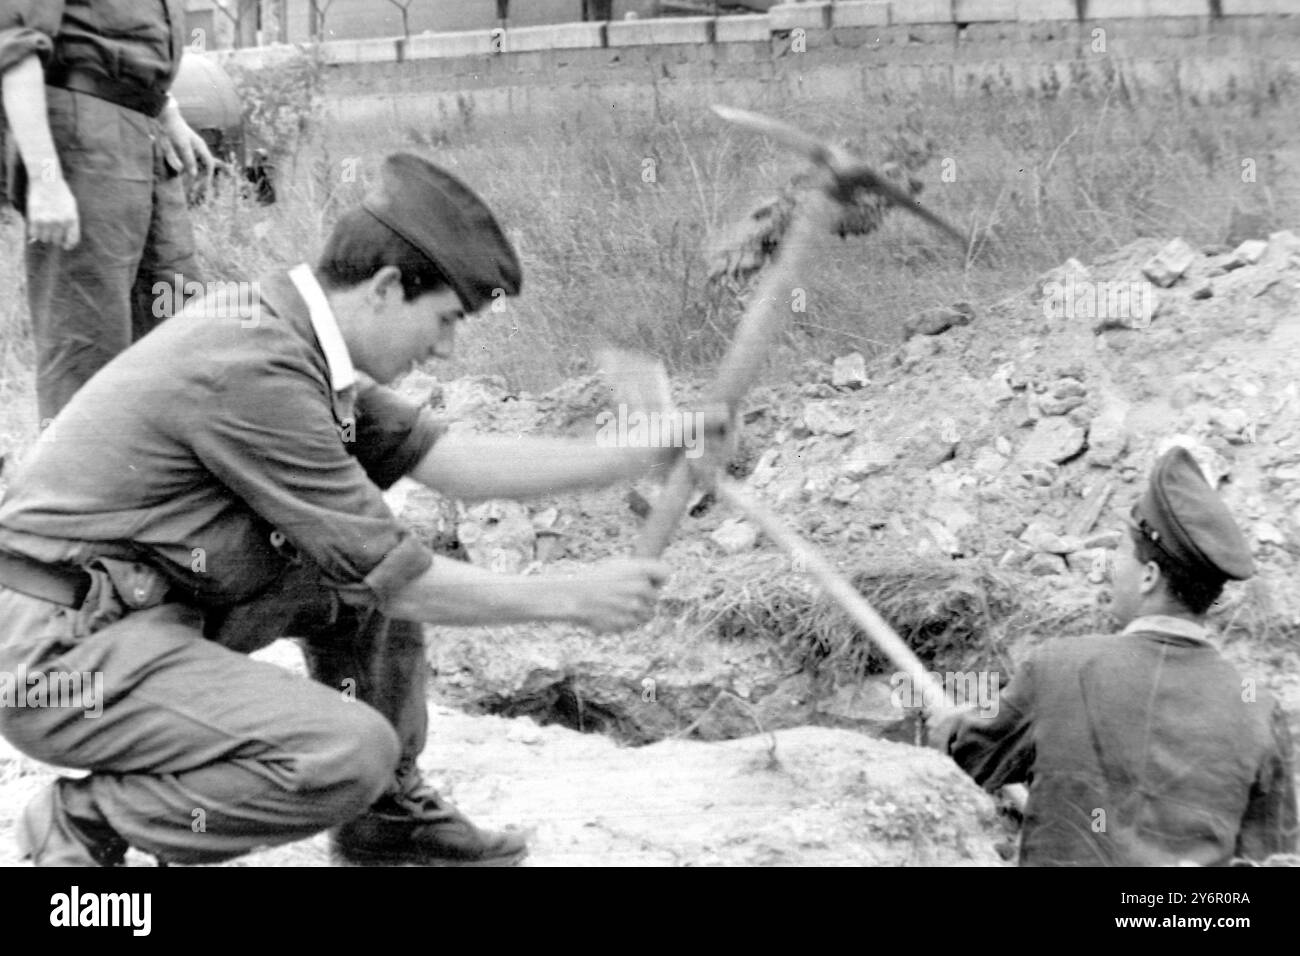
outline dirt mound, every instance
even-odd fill
[[[608,738],[554,727],[540,728],[530,720],[471,716],[436,706],[431,713],[432,739],[420,762],[428,777],[477,822],[486,826],[517,825],[530,832],[530,855],[525,865],[997,865],[1013,851],[991,800],[952,764],[935,753],[842,731],[807,728],[713,744],[670,740],[634,751],[622,748]],[[52,776],[48,769],[8,752],[0,755],[0,865],[16,864],[12,827],[23,806]],[[250,855],[230,865],[293,866],[329,865],[327,840],[322,836]],[[151,858],[133,851],[127,860],[134,865],[151,865]]]

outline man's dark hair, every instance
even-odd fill
[[[1134,543],[1137,560],[1142,564],[1154,561],[1159,567],[1170,595],[1193,614],[1199,616],[1205,614],[1219,597],[1227,579],[1215,573],[1186,568],[1184,564],[1173,560],[1137,528],[1129,528]]]
[[[364,283],[386,266],[396,266],[401,272],[401,285],[407,302],[423,295],[450,289],[450,284],[435,264],[418,249],[363,208],[357,208],[344,213],[332,230],[318,264],[317,275],[325,289],[345,289]]]

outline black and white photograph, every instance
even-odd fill
[[[238,894],[250,868],[384,868],[383,884],[454,886],[451,868],[840,868],[931,872],[937,897],[1002,868],[1110,869],[1085,911],[1111,938],[1155,928],[1231,935],[1272,925],[1270,870],[1299,866],[1295,747],[1300,738],[1300,0],[0,0],[0,843],[0,865],[38,892],[19,923],[148,937],[165,903],[129,888],[182,884],[167,868],[209,868],[203,885]]]

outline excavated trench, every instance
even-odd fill
[[[839,612],[817,597],[794,601],[790,591],[751,589],[748,598],[716,616],[701,650],[665,667],[661,658],[649,673],[644,659],[633,651],[557,665],[554,659],[524,660],[518,666],[500,667],[502,655],[532,650],[505,640],[496,645],[491,664],[455,661],[455,654],[435,664],[434,690],[443,701],[471,712],[532,719],[540,724],[605,735],[629,746],[639,746],[670,738],[725,740],[801,725],[852,729],[875,737],[910,743],[921,743],[919,700],[896,689],[895,670]],[[1007,623],[1020,607],[1008,582],[982,566],[949,564],[865,570],[854,576],[855,586],[880,610],[933,674],[980,673],[995,693],[1009,669],[1001,650]],[[747,652],[743,665],[736,664],[739,648]]]

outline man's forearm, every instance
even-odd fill
[[[459,561],[435,556],[433,565],[420,577],[406,586],[387,602],[383,612],[396,618],[446,626],[464,626],[519,623],[533,621],[550,622],[570,619],[571,611],[562,582],[542,577],[497,574]]]
[[[672,450],[637,448],[603,447],[590,442],[484,436],[454,433],[441,439],[409,474],[411,478],[450,497],[474,502],[494,498],[524,498],[601,486],[640,477],[656,467],[669,468]]]
[[[41,177],[47,179],[62,175],[58,157],[49,126],[45,90],[44,72],[39,58],[33,53],[6,71],[0,79],[4,110],[19,153],[31,177]]]

